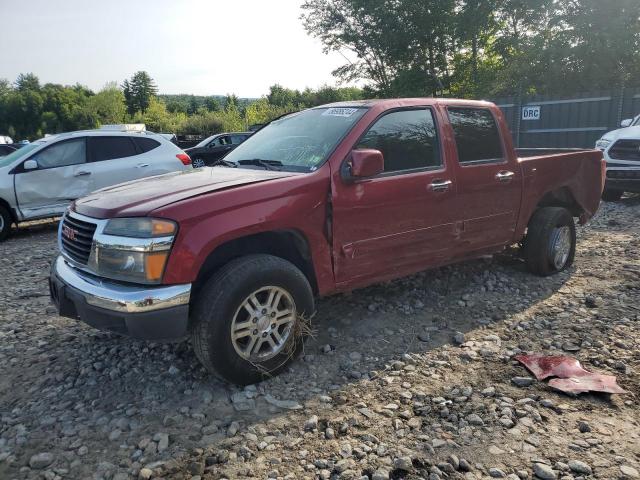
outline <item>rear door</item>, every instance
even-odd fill
[[[139,156],[137,147],[131,136],[106,136],[88,136],[89,158],[89,164],[92,175],[93,189],[96,190],[117,184],[149,176],[145,173],[150,169],[150,164]]]
[[[24,162],[15,169],[15,188],[18,207],[26,218],[46,217],[61,214],[71,201],[90,193],[91,189],[91,176],[86,161],[86,139],[82,137],[60,141],[50,145],[30,156],[26,160],[35,160],[39,167],[34,170],[25,170],[23,166]]]
[[[455,240],[455,220],[451,208],[456,196],[453,171],[445,162],[440,143],[435,111],[427,107],[397,109],[386,112],[374,122],[353,148],[358,149],[378,149],[384,154],[385,172],[371,179],[350,183],[341,178],[334,182],[332,202],[333,214],[333,244],[336,281],[343,286],[356,286],[397,277],[420,270],[449,256]]]
[[[457,157],[456,167],[457,195],[455,200],[456,210],[461,216],[463,227],[459,241],[460,253],[468,254],[474,251],[506,244],[513,239],[521,202],[522,186],[522,178],[520,168],[514,155],[507,152],[505,140],[492,111],[488,108],[449,106],[447,111],[455,142]]]

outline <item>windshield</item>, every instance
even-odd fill
[[[198,148],[206,146],[216,135],[214,135],[209,137],[208,137],[203,140],[199,143],[192,148]]]
[[[326,161],[328,157],[337,145],[365,113],[367,108],[333,107],[331,108],[317,108],[295,113],[274,121],[254,134],[225,157],[226,161],[242,164],[250,161],[277,162],[278,169],[291,171],[310,172],[315,170]]]
[[[635,119],[635,120],[632,124],[632,126],[640,126],[640,115],[638,115]]]
[[[24,157],[33,150],[41,145],[41,143],[37,142],[35,143],[31,143],[19,149],[4,157],[0,157],[0,168],[7,166],[11,164],[15,161],[20,159]]]

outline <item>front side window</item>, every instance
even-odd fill
[[[478,108],[457,108],[450,107],[448,111],[449,119],[453,129],[457,148],[459,163],[466,164],[492,162],[502,161],[504,157],[501,140],[496,122],[490,110]]]
[[[132,156],[137,154],[137,152],[131,138],[123,136],[121,137],[115,136],[113,137],[90,137],[92,153],[92,161],[96,162]]]
[[[359,142],[355,149],[374,149],[382,152],[385,165],[385,172],[393,172],[442,166],[441,164],[435,121],[430,109],[411,109],[409,110],[391,112],[378,119]]]
[[[80,138],[61,142],[52,145],[35,154],[31,159],[36,160],[38,164],[39,169],[43,169],[61,167],[85,163],[86,161],[86,143],[84,138]]]

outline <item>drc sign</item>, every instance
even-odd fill
[[[540,120],[541,116],[541,106],[524,106],[522,109],[522,120]]]

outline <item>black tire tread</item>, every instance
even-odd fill
[[[13,219],[8,209],[2,205],[0,205],[0,216],[2,216],[4,221],[4,229],[0,233],[0,242],[6,240],[10,235],[13,222]]]
[[[572,215],[567,209],[560,207],[543,207],[536,211],[529,222],[527,235],[524,242],[524,256],[526,265],[529,271],[534,274],[540,276],[548,276],[559,272],[549,263],[548,252],[548,238],[554,228],[560,224],[565,223],[571,226],[572,230],[573,245],[571,253],[567,262],[562,270],[568,268],[572,265],[575,254],[575,226]]]
[[[288,269],[307,288],[313,305],[313,296],[308,280],[300,270],[289,262],[278,257],[261,254],[253,254],[234,259],[215,273],[211,277],[200,290],[199,298],[195,299],[193,314],[194,321],[191,332],[192,345],[196,356],[209,372],[217,377],[235,383],[246,384],[242,379],[231,378],[216,367],[221,365],[223,360],[217,356],[215,352],[211,351],[208,339],[209,334],[208,329],[209,313],[219,306],[227,294],[243,279],[257,271],[282,268]]]

